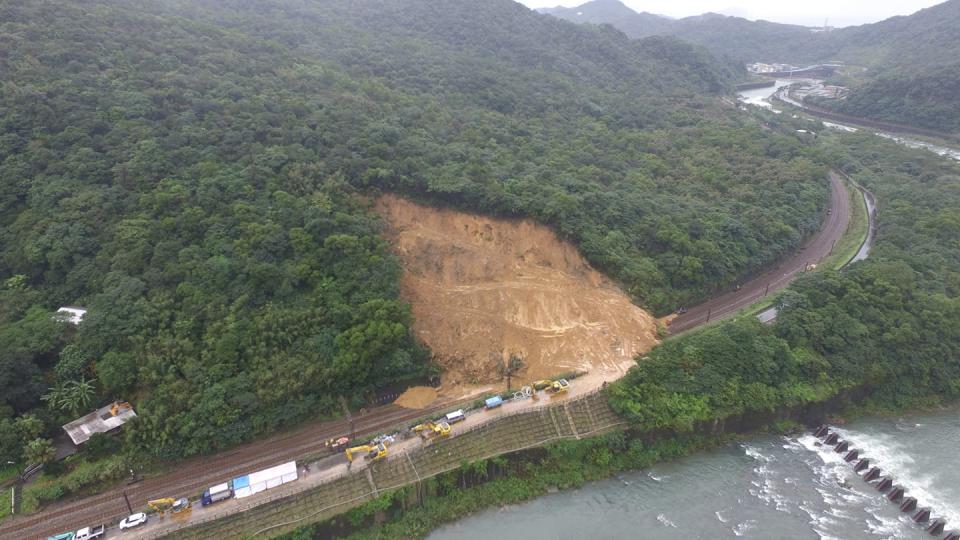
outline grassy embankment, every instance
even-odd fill
[[[11,480],[19,474],[19,466],[15,465],[5,465],[0,467],[0,486],[4,486],[0,491],[0,521],[10,516],[12,511],[12,503],[11,492],[12,484],[8,485]]]

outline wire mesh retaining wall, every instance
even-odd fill
[[[185,522],[148,538],[167,536],[174,538],[242,538],[275,536],[307,524],[324,520],[346,511],[376,497],[381,493],[414,484],[424,479],[459,468],[463,462],[477,461],[532,448],[561,440],[596,435],[627,423],[611,410],[603,394],[596,391],[573,399],[550,402],[494,417],[490,421],[459,432],[447,439],[438,440],[424,446],[394,454],[390,459],[372,464],[367,468],[336,477],[322,485],[306,488],[296,482],[281,487],[265,498],[209,516],[198,522]]]

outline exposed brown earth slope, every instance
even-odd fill
[[[390,194],[379,199],[376,206],[385,219],[387,235],[403,264],[402,295],[413,305],[414,331],[433,352],[436,360],[444,369],[443,382],[444,389],[460,385],[501,381],[503,367],[511,355],[521,356],[524,366],[516,379],[528,381],[579,369],[615,377],[632,364],[634,357],[657,344],[656,323],[652,316],[632,303],[624,292],[587,263],[572,244],[561,240],[548,228],[528,220],[506,220],[423,206]]]

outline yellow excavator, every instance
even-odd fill
[[[543,390],[551,386],[555,382],[551,380],[539,380],[531,383],[534,391],[538,391]]]
[[[175,499],[170,497],[147,501],[147,504],[149,509],[154,511],[162,515],[171,510],[174,514],[191,509],[190,501],[186,498]]]
[[[545,390],[549,393],[556,395],[566,392],[569,388],[570,384],[566,379],[550,380],[545,380],[534,381],[531,385],[535,391]]]
[[[388,453],[387,445],[383,442],[372,445],[363,445],[349,448],[344,452],[349,462],[353,462],[355,453],[364,453],[364,459],[370,461],[377,461],[386,457]]]
[[[132,409],[132,407],[129,402],[123,401],[115,401],[110,408],[110,412],[111,416],[118,416],[121,412]]]
[[[569,382],[565,379],[559,379],[552,382],[552,384],[547,388],[547,392],[552,394],[554,396],[567,392],[570,386]]]
[[[448,437],[451,432],[451,427],[449,423],[445,421],[433,422],[435,421],[429,421],[413,427],[412,431],[419,433],[421,437],[425,439],[430,438],[439,438]]]

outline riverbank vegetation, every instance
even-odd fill
[[[124,428],[123,453],[167,460],[209,453],[309,418],[339,413],[338,395],[360,402],[386,385],[431,374],[427,352],[411,338],[408,307],[398,299],[398,263],[380,238],[380,224],[368,209],[368,197],[382,190],[481,212],[535,218],[576,242],[591,261],[620,280],[637,300],[662,313],[697,300],[786,253],[816,228],[827,196],[823,167],[805,156],[801,141],[765,131],[717,100],[742,70],[672,38],[632,42],[609,28],[584,28],[540,16],[507,0],[444,3],[318,0],[294,4],[278,0],[226,6],[221,2],[38,1],[0,4],[0,69],[4,74],[0,103],[0,459],[22,462],[49,460],[60,425],[116,398],[131,401],[139,416]],[[63,304],[89,309],[80,326],[54,321],[50,315]]]

